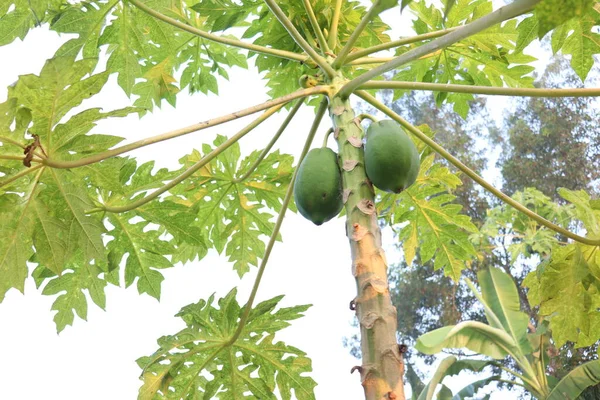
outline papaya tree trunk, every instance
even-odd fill
[[[349,100],[336,96],[331,99],[329,110],[334,126],[334,134],[338,144],[339,163],[342,172],[345,209],[347,215],[346,232],[351,248],[352,270],[357,286],[357,295],[350,305],[355,311],[360,325],[362,365],[352,369],[360,371],[361,380],[367,400],[405,400],[403,383],[404,363],[396,338],[397,324],[396,310],[391,301],[387,277],[387,264],[384,252],[381,246],[381,232],[378,226],[373,187],[367,178],[364,164],[363,129],[357,121]]]

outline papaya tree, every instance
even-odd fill
[[[588,97],[600,95],[600,88],[533,88],[533,57],[523,52],[531,43],[551,34],[553,50],[571,56],[571,66],[584,81],[600,48],[596,27],[600,22],[600,3],[595,0],[516,0],[496,9],[490,0],[446,0],[435,6],[421,0],[376,0],[364,3],[341,0],[292,0],[102,1],[81,2],[21,0],[0,5],[0,45],[10,44],[41,25],[70,37],[37,74],[22,75],[8,90],[0,109],[0,301],[12,289],[23,291],[26,279],[32,279],[45,295],[56,295],[54,319],[59,331],[72,324],[75,314],[85,319],[88,299],[103,308],[106,284],[137,286],[139,292],[158,298],[163,277],[159,270],[204,257],[209,248],[225,254],[240,276],[257,267],[255,282],[246,303],[238,303],[236,289],[218,300],[213,296],[182,308],[178,315],[187,327],[172,335],[159,338],[157,351],[137,361],[143,372],[139,399],[205,398],[315,398],[310,359],[303,351],[274,339],[277,332],[302,315],[308,306],[278,307],[281,296],[255,304],[259,286],[288,208],[295,209],[318,226],[343,213],[357,295],[349,304],[359,320],[362,363],[356,368],[366,399],[405,399],[403,348],[397,337],[397,309],[391,302],[380,223],[396,226],[407,264],[418,256],[456,281],[478,255],[470,237],[479,230],[453,201],[452,193],[461,179],[433,159],[436,153],[497,198],[539,224],[541,230],[559,233],[564,237],[527,283],[555,340],[589,343],[600,339],[600,255],[600,207],[586,192],[560,192],[575,209],[580,223],[566,226],[550,221],[491,185],[435,141],[435,133],[426,126],[416,127],[376,98],[379,90],[436,92],[436,101],[449,103],[465,118],[474,95],[541,97]],[[226,77],[233,66],[247,68],[249,59],[268,84],[270,100],[239,110],[231,110],[208,120],[122,145],[123,137],[91,133],[98,121],[138,113],[141,117],[165,101],[175,107],[178,94],[187,87],[191,93],[218,92],[217,76]],[[479,326],[466,329],[474,336],[456,341],[439,340],[434,348],[460,347],[475,339],[495,357],[514,355],[527,373],[518,375],[532,395],[542,399],[578,381],[581,370],[574,370],[572,381],[553,385],[544,381],[544,363],[528,360],[532,340],[525,335],[528,323],[500,302],[491,326],[504,334]],[[181,158],[181,169],[153,171],[153,163],[140,163],[128,153],[258,113],[262,113],[234,135],[220,137]],[[271,150],[303,105],[316,109],[293,169],[292,157]],[[279,111],[288,114],[268,146],[241,159],[238,141]],[[122,109],[85,108],[86,101],[101,93],[112,76],[132,102]],[[399,12],[414,14],[414,35],[392,40],[387,33]],[[333,137],[338,150],[311,148],[325,114],[331,119],[322,147]],[[386,119],[354,112],[357,97],[370,104]],[[591,365],[584,386],[600,382],[597,364]],[[428,389],[423,398],[432,398],[434,391]]]

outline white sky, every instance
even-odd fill
[[[107,311],[102,311],[90,302],[87,323],[76,318],[74,325],[57,336],[50,309],[54,297],[41,296],[30,279],[27,283],[25,296],[14,290],[10,290],[0,308],[0,375],[2,379],[2,398],[14,400],[47,399],[75,400],[130,399],[135,398],[141,382],[135,358],[150,354],[157,348],[156,339],[162,335],[175,333],[183,327],[183,322],[174,316],[181,307],[214,293],[223,297],[233,286],[239,286],[238,302],[244,303],[252,284],[256,269],[239,280],[224,256],[220,257],[213,251],[199,262],[164,271],[161,303],[146,295],[139,296],[134,285],[127,290],[109,285],[107,289]],[[350,375],[349,370],[358,363],[342,345],[342,337],[351,335],[353,314],[347,306],[355,294],[355,283],[350,271],[350,255],[342,218],[331,221],[319,227],[289,212],[282,228],[284,243],[275,245],[258,297],[258,302],[284,293],[283,306],[313,303],[305,318],[294,321],[278,338],[307,352],[313,361],[313,377],[319,384],[316,390],[316,399],[335,398],[353,400],[364,399],[358,374]],[[132,141],[247,107],[268,99],[264,86],[252,69],[248,72],[236,68],[230,74],[230,82],[221,82],[219,95],[179,95],[176,110],[164,102],[162,107],[140,120],[135,116],[104,122],[93,132],[125,136]],[[51,57],[61,41],[56,34],[38,29],[30,33],[23,43],[19,41],[0,48],[0,102],[6,99],[6,86],[16,81],[19,75],[39,72],[45,60]],[[252,117],[139,150],[134,153],[141,161],[156,160],[158,166],[177,167],[179,158],[192,148],[211,141],[217,133],[231,135],[250,121]],[[277,145],[283,152],[299,155],[313,114],[311,109],[303,108]],[[245,152],[265,145],[285,117],[282,113],[270,119],[241,141]],[[107,110],[130,104],[112,76],[109,89],[84,104],[85,108],[100,106]],[[325,118],[316,143],[330,125]],[[388,21],[396,26],[404,26],[395,14]],[[449,386],[456,388],[467,381],[459,379]],[[392,37],[411,32],[394,29]],[[389,252],[388,261],[395,262],[394,255]],[[385,248],[391,250],[390,240]]]

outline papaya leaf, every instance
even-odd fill
[[[414,348],[426,354],[435,354],[445,348],[453,348],[455,349],[466,348],[477,353],[485,355],[495,359],[502,359],[510,354],[515,354],[516,345],[512,338],[502,330],[498,329],[477,321],[465,321],[456,325],[446,326],[432,331],[420,336]]]
[[[119,2],[115,0],[110,1],[98,1],[82,2],[65,7],[58,13],[54,17],[51,24],[51,29],[59,33],[76,34],[77,37],[69,40],[60,47],[55,54],[55,58],[64,56],[74,58],[81,54],[83,58],[97,59],[100,53],[99,44],[99,38],[105,25],[107,15],[109,15]]]
[[[238,179],[258,157],[259,152],[255,151],[245,158],[241,159],[239,143],[236,143],[212,160],[189,179],[171,191],[173,196],[166,199],[190,208],[197,214],[197,225],[203,232],[204,236],[218,252],[225,251],[238,274],[242,276],[249,271],[251,265],[258,266],[258,255],[264,253],[265,245],[262,236],[271,234],[274,225],[272,221],[273,215],[279,211],[292,175],[292,157],[275,152],[266,157],[259,166],[247,179],[238,182]],[[204,144],[202,153],[196,151],[180,160],[186,168],[201,159],[202,154],[207,154],[213,150],[212,146]],[[213,143],[216,148],[227,139],[220,134]]]
[[[276,308],[283,296],[279,296],[256,305],[250,312],[248,320],[237,341],[228,346],[228,341],[237,328],[239,319],[244,309],[236,301],[236,289],[232,289],[225,297],[218,300],[216,308],[214,296],[182,308],[177,315],[182,318],[187,327],[174,335],[164,336],[158,340],[159,348],[153,355],[137,359],[138,364],[143,370],[139,399],[194,398],[225,398],[244,397],[249,393],[259,399],[275,399],[274,390],[278,391],[283,399],[292,399],[292,391],[299,400],[315,398],[314,393],[315,381],[305,374],[311,371],[311,361],[300,349],[275,341],[275,333],[288,326],[289,322],[302,316],[309,306],[298,306],[286,308]]]
[[[62,3],[61,0],[38,1],[14,0],[0,4],[0,46],[6,45],[18,38],[23,40],[32,27],[41,25],[52,17],[55,10],[59,8]]]
[[[600,302],[600,296],[599,292],[600,282],[594,274],[600,264],[600,257],[595,247],[574,244],[564,246],[557,246],[553,249],[551,257],[543,267],[530,273],[523,282],[524,286],[529,288],[528,297],[532,305],[540,305],[539,314],[549,320],[553,338],[557,346],[561,346],[567,341],[575,342],[578,347],[592,345],[600,334],[600,317],[597,312]]]
[[[596,2],[592,7],[586,7],[578,14],[553,30],[551,37],[552,49],[554,53],[561,51],[563,54],[571,56],[571,66],[583,82],[585,81],[594,63],[594,55],[600,53],[599,34],[595,32],[595,28],[600,22],[600,3]],[[561,15],[571,15],[570,11],[565,13],[556,13],[554,18],[561,18]],[[566,1],[565,5],[570,2],[577,0]]]
[[[32,235],[35,225],[33,214],[34,192],[38,183],[37,179],[25,179],[20,182],[25,194],[23,198],[17,194],[0,191],[0,231],[0,301],[2,301],[7,291],[14,287],[23,293],[25,280],[28,274],[28,269],[26,263],[33,253],[32,242]]]
[[[380,214],[393,225],[401,224],[398,230],[398,237],[402,241],[405,259],[408,264],[412,263],[418,247],[422,263],[435,257],[434,266],[435,270],[443,268],[446,275],[458,280],[461,272],[475,255],[475,250],[469,239],[469,233],[474,233],[478,230],[471,222],[469,216],[459,214],[461,206],[452,202],[455,197],[447,192],[461,184],[460,179],[446,168],[434,162],[434,155],[422,158],[421,167],[417,181],[400,195],[382,194],[377,206]]]
[[[527,64],[536,61],[534,57],[523,55],[521,50],[517,51],[515,45],[520,34],[515,19],[491,27],[429,56],[413,61],[397,71],[394,80],[471,85],[522,87],[533,87],[533,78],[529,75],[535,68]],[[410,8],[416,18],[413,23],[413,28],[418,35],[464,25],[493,11],[492,2],[487,0],[458,0],[455,6],[447,3],[445,14],[437,7],[424,1],[412,2]],[[469,103],[473,100],[473,96],[468,94],[454,94],[438,93],[435,98],[439,105],[444,102],[453,103],[455,111],[465,119],[470,110]],[[397,48],[396,55],[402,54],[427,42],[426,40]],[[395,91],[394,100],[403,95],[403,91]]]
[[[540,39],[548,32],[572,18],[581,16],[591,10],[597,0],[543,0],[535,6],[535,15],[539,21],[538,30],[538,35]]]
[[[106,301],[104,289],[107,282],[99,276],[104,272],[96,266],[88,264],[79,266],[72,265],[72,269],[53,279],[49,280],[45,287],[43,288],[42,293],[46,295],[58,295],[52,306],[52,310],[58,311],[55,315],[54,320],[59,333],[67,326],[73,324],[75,312],[82,320],[87,320],[87,312],[88,306],[86,297],[84,293],[87,292],[94,303],[103,309],[105,309]]]
[[[560,381],[551,391],[547,398],[549,400],[561,400],[570,398],[575,399],[588,387],[596,385],[600,383],[600,360],[593,360],[577,367],[571,371],[564,377]]]

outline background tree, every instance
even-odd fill
[[[484,98],[474,99],[467,120],[451,109],[450,105],[436,104],[435,95],[410,92],[392,102],[392,92],[387,92],[386,98],[389,105],[415,125],[427,124],[434,132],[437,141],[480,174],[486,169],[487,156],[496,145],[501,147],[501,155],[496,165],[504,182],[503,189],[508,193],[522,192],[533,186],[550,198],[531,194],[525,203],[542,207],[549,201],[565,201],[556,193],[559,186],[575,190],[583,189],[594,192],[594,182],[598,177],[598,169],[600,132],[597,122],[599,117],[595,100],[584,98],[532,98],[515,100],[512,107],[507,109],[503,123],[498,128],[489,115]],[[462,320],[484,320],[483,310],[476,305],[477,301],[469,289],[446,278],[441,271],[434,271],[433,262],[420,263],[418,257],[412,265],[397,264],[389,271],[394,303],[404,305],[398,315],[399,338],[414,338],[445,325],[455,324]],[[517,225],[513,214],[497,215],[501,207],[488,211],[489,203],[499,205],[495,199],[481,193],[466,176],[461,175],[462,185],[452,192],[457,201],[476,224],[490,226],[503,221],[507,224],[497,231],[498,238],[489,242],[487,248],[481,248],[480,256],[464,274],[477,283],[476,271],[494,266],[500,267],[515,278],[524,310],[534,322],[539,319],[535,308],[529,304],[526,289],[521,286],[528,273],[535,267],[540,251],[531,247],[535,242],[524,243],[520,238],[526,229]],[[597,343],[589,348],[576,349],[571,342],[560,348],[551,366],[551,374],[559,379],[576,366],[596,358]],[[582,87],[581,80],[567,68],[567,59],[556,57],[536,82],[535,87]],[[430,364],[436,357],[428,356],[411,349],[407,359],[422,358]],[[355,338],[346,342],[353,354],[359,355]],[[592,398],[599,388],[590,388],[583,394],[583,398]],[[424,377],[424,372],[413,364],[419,374]],[[413,345],[415,340],[407,339],[407,344]],[[552,213],[546,213],[547,218],[552,218]],[[479,146],[485,150],[475,151]],[[538,225],[528,229],[539,229]]]

